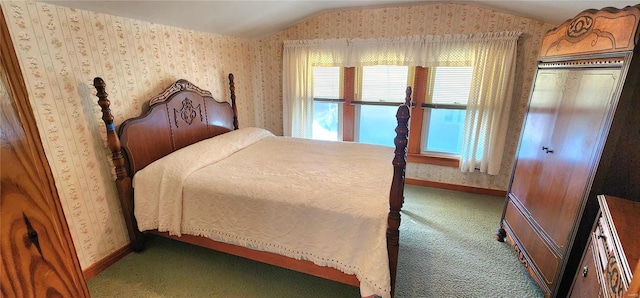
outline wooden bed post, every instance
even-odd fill
[[[404,200],[404,190],[407,148],[408,140],[408,123],[410,115],[411,96],[412,90],[410,86],[406,90],[406,94],[405,103],[399,106],[396,116],[398,125],[395,130],[397,135],[394,139],[395,149],[395,155],[392,162],[394,169],[393,179],[390,191],[389,202],[390,209],[388,217],[387,232],[387,245],[389,260],[389,267],[391,278],[391,298],[395,295],[396,278],[398,263],[399,239],[400,213]]]
[[[231,72],[228,76],[229,80],[229,86],[230,92],[231,104],[233,111],[234,116],[233,117],[233,122],[234,128],[236,131],[239,127],[238,122],[237,112],[236,99],[235,91],[234,76]]]
[[[123,213],[125,218],[130,240],[130,246],[133,251],[141,251],[143,248],[143,236],[137,227],[137,223],[134,216],[133,196],[131,183],[131,179],[125,165],[125,161],[122,153],[120,140],[115,130],[115,126],[113,122],[113,117],[110,110],[110,102],[107,98],[108,95],[105,90],[106,85],[102,78],[96,77],[94,80],[94,86],[97,91],[98,103],[102,109],[102,118],[105,124],[107,137],[108,146],[112,153],[112,160],[115,167],[116,177],[116,185]]]

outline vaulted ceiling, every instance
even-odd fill
[[[395,0],[341,0],[322,1],[314,0],[274,1],[265,0],[259,1],[230,0],[222,1],[189,1],[183,0],[165,1],[127,1],[83,0],[79,1],[37,0],[44,2],[91,11],[206,32],[253,39],[263,38],[313,16],[337,9],[350,9],[370,7],[384,7],[430,3],[443,3],[443,1]],[[609,6],[620,8],[640,3],[635,1],[583,0],[526,1],[514,0],[473,0],[471,1],[452,1],[458,3],[468,3],[534,19],[553,24],[559,24],[586,9],[594,8],[598,9]]]

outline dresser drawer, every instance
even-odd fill
[[[634,273],[640,276],[639,272],[633,272],[628,264],[638,264],[636,270],[640,267],[640,236],[637,223],[640,216],[640,203],[609,196],[599,195],[598,200],[600,207],[600,211],[597,217],[580,266],[577,270],[571,290],[570,297],[614,297],[637,298],[640,286],[637,275],[633,281]]]
[[[606,297],[626,297],[625,294],[631,283],[633,276],[630,265],[638,263],[638,257],[640,250],[640,239],[637,225],[637,221],[640,216],[640,203],[621,199],[609,196],[598,196],[599,205],[601,210],[593,232],[595,237],[596,246],[595,247],[599,265],[602,267],[603,277],[603,289]]]
[[[599,257],[596,253],[597,251],[595,238],[595,234],[592,234],[588,243],[586,252],[585,253],[581,264],[576,275],[571,291],[570,298],[577,298],[604,297],[602,283],[603,279],[602,272],[600,265]]]
[[[515,238],[512,244],[518,257],[525,267],[529,270],[531,275],[541,287],[541,288],[549,297],[550,293],[550,289],[554,288],[561,258],[554,253],[552,248],[545,240],[527,217],[518,208],[510,199],[507,204],[504,216],[505,227],[507,231],[508,236]]]
[[[599,265],[602,269],[602,273],[604,280],[604,289],[608,297],[621,297],[623,293],[628,287],[630,279],[625,276],[622,268],[620,267],[621,259],[616,244],[615,234],[612,234],[609,224],[604,217],[601,216],[598,220],[597,226],[594,232],[596,240],[596,252]]]

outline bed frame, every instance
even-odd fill
[[[210,92],[199,88],[186,80],[178,80],[157,96],[149,100],[148,109],[142,116],[126,120],[121,124],[117,134],[104,81],[98,77],[94,78],[94,86],[97,91],[98,103],[102,109],[102,118],[106,126],[107,141],[116,175],[116,185],[130,239],[130,246],[133,251],[141,251],[144,247],[143,233],[138,230],[134,212],[132,177],[139,170],[156,160],[174,151],[207,138],[213,137],[234,130],[238,128],[234,75],[229,73],[229,82],[231,103],[215,101]],[[403,193],[404,189],[409,112],[409,107],[411,100],[411,87],[407,87],[405,103],[399,106],[396,116],[397,122],[395,143],[395,155],[392,161],[394,173],[389,196],[389,211],[386,231],[392,298],[395,290],[398,259],[400,214],[404,199]],[[208,238],[190,235],[172,236],[165,232],[152,231],[152,233],[265,263],[290,269],[359,287],[359,282],[355,275],[348,275],[336,269],[317,265],[305,260],[298,260],[272,253],[245,248],[212,240]]]

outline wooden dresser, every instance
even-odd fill
[[[497,237],[502,242],[507,236],[518,258],[548,297],[567,297],[586,248],[598,211],[597,195],[604,194],[640,201],[640,91],[640,54],[638,25],[640,18],[640,5],[622,9],[610,8],[585,11],[548,32],[543,39],[534,82],[522,131],[514,168]]]
[[[638,284],[640,284],[640,274],[638,270],[640,255],[640,228],[638,224],[640,220],[640,203],[609,196],[599,195],[598,199],[600,207],[600,212],[595,224],[579,269],[576,274],[570,296],[578,298],[597,297],[638,297]]]

